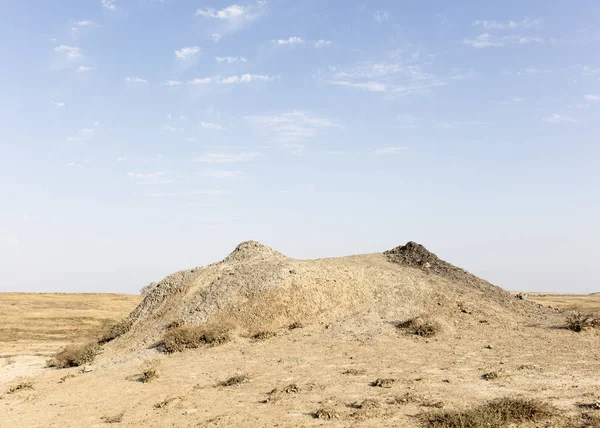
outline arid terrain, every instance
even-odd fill
[[[384,253],[319,260],[294,260],[255,242],[242,244],[222,262],[175,273],[162,281],[145,296],[84,294],[0,294],[0,427],[8,427],[262,427],[382,427],[458,427],[501,426],[600,427],[600,330],[592,325],[577,332],[565,328],[568,311],[600,312],[600,296],[530,293],[526,301],[437,258],[422,247],[411,243]],[[107,332],[106,324],[123,319],[115,333],[102,340],[96,358],[68,368],[46,368],[46,361],[69,342],[89,343]],[[499,411],[497,398],[526,404],[525,408]]]

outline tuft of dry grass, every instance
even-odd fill
[[[28,381],[23,381],[15,385],[11,386],[10,386],[6,392],[6,394],[12,394],[25,390],[33,390],[34,388],[33,383]]]
[[[581,332],[587,328],[591,327],[595,324],[595,320],[592,319],[590,315],[587,315],[581,312],[574,311],[567,314],[566,319],[566,328],[577,333]]]
[[[482,375],[482,378],[487,381],[495,380],[499,378],[500,376],[499,372],[495,371],[491,371]]]
[[[188,349],[194,349],[203,346],[217,346],[225,343],[232,339],[228,329],[220,326],[194,326],[184,325],[166,331],[163,336],[162,345],[164,352],[168,353],[181,352]]]
[[[169,397],[162,401],[158,403],[154,404],[153,408],[154,407],[156,409],[161,409],[166,407],[171,403],[174,401],[181,399],[182,398],[177,396],[175,397]]]
[[[227,387],[236,386],[250,381],[250,377],[246,374],[238,374],[218,383],[218,386]]]
[[[172,321],[172,322],[167,325],[167,329],[173,329],[181,327],[185,325],[185,320],[181,318],[179,318]]]
[[[313,415],[313,418],[326,420],[339,419],[339,415],[335,410],[326,408],[321,408],[316,411]]]
[[[440,325],[436,322],[426,317],[416,317],[408,320],[397,324],[398,328],[406,330],[411,334],[422,337],[430,337],[435,335],[441,330]]]
[[[277,336],[277,333],[272,331],[262,331],[255,333],[252,337],[253,339],[258,341],[262,340],[266,340]]]
[[[87,344],[73,345],[67,346],[52,357],[47,363],[48,367],[53,367],[61,369],[64,368],[77,367],[86,364],[91,363],[99,352],[101,347],[95,342],[92,342]]]
[[[112,341],[126,333],[130,330],[132,323],[129,319],[125,319],[117,323],[104,327],[104,330],[98,339],[98,344],[101,345]]]
[[[104,416],[100,419],[102,419],[104,423],[110,424],[117,423],[122,423],[125,412],[124,411],[116,415],[110,416]]]
[[[366,370],[362,369],[347,369],[342,372],[342,374],[346,375],[350,375],[355,376],[362,375],[366,373]]]
[[[498,428],[513,424],[521,424],[527,422],[533,422],[549,418],[555,414],[555,409],[549,404],[536,400],[520,398],[505,397],[493,400],[485,404],[461,411],[451,411],[428,413],[422,415],[422,419],[427,426],[437,428],[474,428],[483,427]]]
[[[294,322],[288,326],[288,329],[291,330],[304,328],[304,326],[301,322],[297,321]]]
[[[152,360],[145,363],[142,367],[142,372],[139,379],[141,383],[149,383],[155,380],[159,377],[159,362],[156,360]]]
[[[75,378],[77,376],[71,373],[67,375],[61,377],[58,383],[65,383],[67,379]]]
[[[383,378],[379,378],[372,382],[371,381],[371,386],[375,387],[390,388],[391,388],[395,381],[395,379]]]

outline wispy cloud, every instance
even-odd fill
[[[374,153],[380,155],[394,155],[403,153],[407,151],[407,148],[403,147],[385,147],[374,150]]]
[[[147,84],[149,80],[138,77],[132,76],[134,77],[128,77],[126,78],[126,82],[132,84]]]
[[[142,184],[169,184],[173,182],[173,179],[168,177],[170,173],[163,171],[155,171],[157,172],[145,173],[140,173],[128,172],[126,175],[135,181]]]
[[[182,81],[174,80],[168,80],[165,84],[170,87],[183,85],[183,83]]]
[[[79,27],[88,27],[95,26],[96,24],[95,22],[88,20],[83,20],[76,22],[76,24]]]
[[[236,153],[218,152],[210,152],[198,157],[194,159],[196,162],[209,163],[230,163],[249,162],[257,159],[265,155],[261,153],[257,152],[240,152]]]
[[[383,10],[379,10],[375,12],[374,16],[375,20],[381,23],[382,22],[389,20],[391,17],[391,16],[390,12]]]
[[[577,120],[571,117],[565,115],[553,114],[549,117],[542,119],[546,122],[559,124],[560,123],[572,123],[577,122]]]
[[[585,95],[584,98],[587,101],[594,101],[592,102],[600,101],[600,95],[587,94],[589,95]]]
[[[95,123],[93,128],[82,128],[77,131],[73,136],[66,138],[66,141],[71,142],[82,142],[87,141],[93,138],[96,132],[99,123]]]
[[[232,170],[209,170],[205,171],[201,171],[198,175],[211,178],[221,179],[225,179],[242,178],[243,176],[243,172],[238,170],[230,171]]]
[[[254,74],[245,74],[241,75],[234,75],[226,77],[217,76],[213,77],[197,78],[192,80],[188,82],[189,84],[198,86],[198,85],[221,84],[229,85],[230,84],[236,84],[249,83],[259,81],[267,82],[269,81],[273,81],[279,78],[279,76],[273,76]]]
[[[427,91],[445,84],[441,79],[434,75],[424,71],[421,65],[413,63],[408,64],[393,62],[366,62],[350,68],[344,68],[330,67],[331,78],[327,79],[327,83],[334,85],[350,87],[376,92],[386,92],[400,95],[404,95]]]
[[[478,20],[473,23],[473,26],[483,27],[487,30],[503,30],[522,29],[539,28],[542,24],[543,20],[539,19],[526,18],[526,19],[519,21],[507,21],[485,20]]]
[[[294,111],[281,114],[260,116],[245,116],[244,120],[254,127],[263,135],[268,138],[281,143],[287,143],[294,142],[314,137],[322,130],[336,126],[330,119],[310,115],[300,111]]]
[[[477,48],[500,47],[508,45],[521,45],[535,43],[543,43],[544,39],[537,37],[529,37],[510,35],[512,36],[494,36],[488,33],[484,33],[473,39],[464,39],[463,43],[472,47]]]
[[[222,37],[222,35],[218,33],[212,33],[211,37],[214,42],[218,42]]]
[[[63,54],[66,58],[70,60],[74,60],[82,58],[81,48],[65,45],[59,45],[54,48],[54,51]]]
[[[223,128],[221,125],[213,123],[201,121],[199,124],[201,128],[212,130],[222,130]]]
[[[505,75],[520,76],[528,75],[545,74],[552,73],[552,70],[548,69],[544,69],[533,67],[529,67],[524,69],[515,71],[505,71],[504,73]]]
[[[146,196],[153,197],[179,197],[183,196],[185,197],[201,195],[220,195],[229,193],[228,191],[219,189],[201,189],[199,190],[192,190],[173,192],[150,192],[146,193]],[[204,204],[201,206],[213,206]]]
[[[81,73],[92,71],[93,69],[92,67],[84,66],[78,66],[76,70],[76,72]]]
[[[63,102],[59,102],[51,101],[50,104],[57,108],[63,108],[65,107],[65,103]]]
[[[200,47],[196,46],[192,46],[188,47],[185,47],[181,49],[177,50],[175,50],[175,55],[178,60],[187,60],[197,55],[200,51]]]
[[[116,10],[117,6],[116,5],[116,0],[101,0],[101,4],[103,8],[109,10],[113,11]]]
[[[267,3],[266,1],[259,1],[254,4],[243,6],[237,4],[233,4],[222,9],[217,10],[212,8],[202,9],[196,10],[196,16],[202,16],[206,18],[220,19],[221,20],[240,25],[256,20],[264,13],[264,9]]]
[[[276,44],[277,45],[297,45],[304,44],[304,40],[301,37],[293,36],[286,39],[273,40],[272,43]]]
[[[332,43],[332,41],[322,39],[315,42],[315,46],[316,48],[320,48],[329,47]]]
[[[231,64],[241,62],[247,62],[247,59],[244,57],[239,57],[227,56],[225,57],[215,57],[215,60],[219,63],[226,63]]]

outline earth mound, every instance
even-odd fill
[[[476,313],[489,320],[496,320],[504,325],[511,322],[518,314],[525,315],[538,307],[516,299],[507,292],[469,273],[442,260],[419,244],[412,242],[383,253],[314,260],[293,259],[255,241],[240,243],[223,261],[206,266],[178,272],[168,276],[151,289],[125,322],[128,331],[109,346],[116,350],[130,351],[148,348],[156,345],[173,322],[197,325],[208,323],[226,326],[240,335],[250,335],[266,331],[277,331],[298,322],[307,325],[326,325],[334,323],[353,323],[361,326],[361,332],[375,331],[384,325],[422,315],[433,314],[443,323],[454,329],[458,313]],[[466,319],[460,322],[477,323],[475,319]]]

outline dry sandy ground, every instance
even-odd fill
[[[59,370],[45,369],[20,379],[0,380],[0,394],[19,382],[30,381],[33,388],[3,395],[0,401],[0,427],[104,427],[111,418],[122,414],[122,421],[109,426],[138,427],[348,427],[421,427],[417,415],[436,410],[435,406],[451,409],[462,409],[496,397],[517,396],[541,398],[558,407],[562,415],[541,426],[580,426],[581,405],[594,404],[600,397],[600,338],[597,329],[577,334],[561,328],[565,316],[557,311],[515,327],[503,329],[481,322],[478,329],[450,329],[432,338],[411,337],[383,319],[377,329],[365,329],[350,318],[331,325],[310,325],[300,329],[280,331],[278,336],[262,341],[240,338],[222,346],[169,355],[148,351],[135,359],[116,361],[102,358],[85,374],[78,368]],[[52,336],[46,344],[38,335],[42,318],[46,329],[59,329],[65,319],[74,318],[66,307],[58,310],[51,303],[34,318],[23,312],[7,318],[22,331],[31,331],[35,340],[29,340],[24,332],[20,335],[25,352],[45,353],[56,347]],[[106,296],[103,310],[86,311],[90,318],[119,318],[137,302],[130,296]],[[142,383],[137,379],[146,360],[156,360],[159,377],[151,383]],[[219,382],[237,374],[247,374],[251,380],[233,387],[218,386]],[[329,420],[313,418],[319,408],[331,409],[336,418]],[[3,335],[2,350],[8,345],[11,355],[19,354],[18,347]],[[283,388],[295,383],[300,390],[272,394],[267,402],[270,390]],[[378,406],[371,409],[356,409],[365,399],[374,399]],[[370,385],[378,378],[394,379],[388,388]],[[457,317],[479,319],[477,308],[471,313],[457,312]],[[492,371],[500,374],[496,380],[484,380],[481,376]],[[31,296],[8,296],[24,303]],[[590,310],[588,297],[577,298]],[[4,362],[0,374],[13,370]],[[411,400],[394,400],[408,393]],[[558,295],[552,295],[553,302],[562,301]],[[6,302],[6,296],[0,295],[0,301]]]

